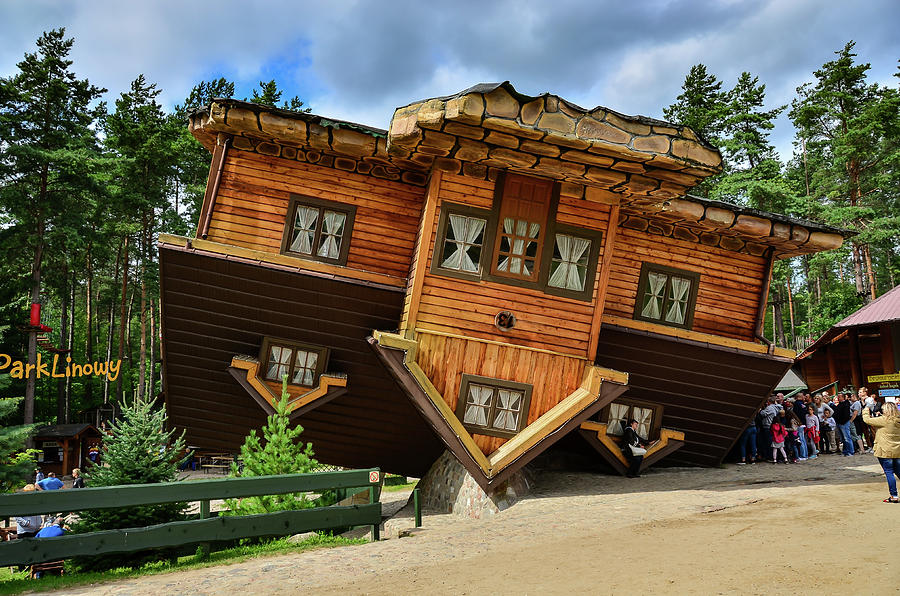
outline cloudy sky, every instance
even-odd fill
[[[900,51],[900,3],[896,0],[668,0],[594,1],[460,0],[439,5],[411,0],[359,1],[162,0],[145,2],[114,0],[0,0],[0,76],[9,76],[43,30],[64,26],[76,42],[71,56],[78,75],[108,89],[111,101],[141,72],[163,90],[161,101],[170,106],[183,100],[196,81],[223,76],[237,83],[237,98],[247,97],[258,81],[275,78],[288,96],[298,94],[316,113],[386,128],[394,107],[419,99],[453,93],[476,83],[509,80],[523,93],[553,92],[585,107],[603,105],[625,113],[661,117],[663,107],[673,101],[690,66],[702,62],[729,87],[745,69],[766,83],[770,105],[789,103],[798,85],[812,78],[812,73],[848,41],[855,39],[859,62],[871,62],[871,80],[894,85]],[[790,153],[793,130],[783,115],[773,138],[782,155]]]

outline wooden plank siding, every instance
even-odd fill
[[[633,317],[642,261],[698,272],[701,276],[692,330],[715,335],[754,342],[755,319],[765,274],[765,258],[743,254],[666,237],[650,235],[640,231],[619,227],[614,250],[604,313],[629,318]]]
[[[523,287],[485,280],[474,281],[434,275],[430,270],[438,228],[441,206],[445,201],[491,210],[494,199],[494,182],[444,174],[438,191],[436,211],[429,235],[422,293],[416,317],[416,328],[503,342],[587,358],[593,312],[592,302],[549,295],[539,289]],[[558,223],[605,231],[609,222],[609,206],[561,196],[556,219]],[[518,320],[515,329],[501,332],[494,324],[495,314],[505,310],[513,312]],[[593,279],[593,298],[597,295],[596,279]]]
[[[852,362],[849,337],[845,336],[833,343],[820,347],[811,355],[799,361],[803,378],[811,391],[837,380],[839,390],[852,383]],[[877,327],[860,329],[858,342],[861,385],[867,386],[872,395],[877,394],[878,383],[867,383],[868,376],[894,373],[893,366],[886,368],[882,356],[882,346]],[[838,378],[831,378],[828,362],[828,351],[832,352]]]
[[[423,204],[424,189],[325,167],[235,150],[228,153],[209,229],[209,240],[278,254],[280,251],[291,193],[353,205],[357,207],[346,267],[406,278],[409,271],[419,219]]]
[[[581,386],[586,366],[590,363],[582,359],[462,338],[457,338],[419,333],[416,361],[451,409],[455,411],[463,373],[528,384],[533,387],[526,424],[531,424]],[[478,434],[472,434],[473,439],[485,455],[490,455],[509,439]]]
[[[684,432],[685,446],[665,459],[665,464],[712,466],[720,464],[745,428],[755,411],[781,379],[792,363],[790,359],[704,345],[681,339],[605,325],[600,335],[597,364],[629,372],[629,388],[622,398],[663,405],[661,426]]]
[[[169,422],[175,429],[187,431],[187,444],[236,452],[251,429],[262,427],[266,413],[226,370],[234,355],[257,355],[264,337],[280,338],[331,349],[327,372],[347,373],[347,393],[299,417],[298,421],[305,429],[301,439],[312,442],[319,461],[349,467],[380,467],[384,470],[418,477],[425,473],[444,448],[436,436],[401,392],[365,341],[373,329],[395,327],[400,314],[403,291],[285,271],[263,265],[242,263],[224,257],[162,245],[160,251],[162,313]]]

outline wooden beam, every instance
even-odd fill
[[[773,272],[775,259],[774,256],[774,249],[770,247],[766,252],[766,263],[764,271],[765,275],[759,297],[756,320],[755,331],[755,336],[763,341],[767,341],[763,334],[764,322]],[[774,347],[774,341],[770,344]]]
[[[880,325],[880,336],[879,340],[880,346],[882,374],[890,374],[898,371],[896,365],[894,349],[894,343],[892,339],[892,327],[890,323],[885,323]]]
[[[854,327],[849,329],[848,340],[849,338],[848,346],[850,358],[850,370],[851,382],[856,390],[860,387],[863,379],[860,362],[858,334],[858,329]]]
[[[227,148],[231,141],[231,137],[220,133],[217,137],[217,142],[210,165],[206,190],[200,216],[198,220],[198,230],[196,236],[199,238],[206,238],[208,233],[215,203],[219,188],[224,167],[224,163],[227,153]]]
[[[630,329],[674,337],[725,348],[729,348],[759,354],[769,354],[767,346],[751,342],[729,338],[663,325],[611,315],[604,315],[603,320],[605,324],[613,325]],[[777,357],[791,359],[796,358],[796,351],[775,347],[772,354]]]
[[[590,334],[586,357],[591,360],[595,360],[599,340],[598,336],[601,330],[603,313],[605,305],[611,266],[618,228],[619,204],[615,204],[611,206],[608,225],[604,242],[603,256],[599,269],[598,267],[597,295],[592,318]]]
[[[425,198],[425,207],[420,224],[417,251],[414,256],[415,268],[413,273],[408,304],[404,310],[400,328],[406,337],[413,338],[423,290],[425,275],[428,269],[427,265],[428,257],[432,250],[431,243],[442,177],[442,171],[434,170],[431,175]]]
[[[839,380],[834,351],[836,347],[834,343],[831,343],[825,347],[828,367],[829,382],[834,382]],[[835,393],[837,392],[837,388],[835,388]]]
[[[193,252],[201,252],[219,256],[230,257],[234,260],[244,259],[255,264],[271,265],[299,272],[307,271],[349,281],[366,282],[394,289],[406,287],[406,279],[367,271],[308,260],[297,257],[261,251],[199,239],[190,239],[168,234],[159,234],[158,245],[174,247]]]

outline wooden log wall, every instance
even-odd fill
[[[455,411],[463,373],[526,383],[533,387],[527,422],[530,424],[576,390],[582,384],[585,366],[589,363],[581,359],[492,343],[422,333],[418,339],[417,362],[443,397],[448,406]],[[478,446],[488,456],[509,439],[473,433],[473,438]]]
[[[838,390],[852,383],[853,375],[851,369],[852,361],[848,336],[820,348],[811,356],[800,361],[804,380],[812,391],[835,380],[839,381]],[[893,373],[892,367],[885,369],[880,336],[876,335],[877,331],[873,330],[861,330],[858,341],[861,384],[867,386],[871,394],[877,393],[877,384],[867,382],[867,376]],[[829,367],[828,351],[831,351],[834,371],[837,377],[833,379]]]
[[[755,320],[765,273],[765,258],[730,251],[620,227],[615,244],[604,313],[629,318],[633,317],[642,261],[646,261],[686,270],[699,272],[701,276],[692,331],[750,341],[754,341]]]
[[[357,207],[350,245],[347,267],[404,278],[408,275],[424,193],[423,188],[321,166],[231,149],[227,156],[221,182],[210,225],[208,240],[274,253],[280,251],[291,193],[353,205]]]
[[[431,228],[421,300],[416,315],[416,328],[515,344],[585,357],[590,339],[593,304],[589,302],[549,295],[540,290],[483,280],[478,282],[440,276],[430,273],[441,207],[445,201],[487,209],[493,208],[494,182],[461,176],[443,174],[438,192],[436,213]],[[606,231],[609,219],[609,206],[561,196],[557,218],[557,222]],[[501,332],[494,324],[494,316],[505,309],[517,316],[516,328]],[[593,294],[596,298],[597,289],[595,277]]]

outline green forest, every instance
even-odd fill
[[[69,55],[75,42],[61,29],[44,33],[18,64],[16,73],[0,80],[0,244],[4,258],[0,263],[0,353],[0,397],[26,397],[17,414],[5,422],[78,422],[84,411],[127,397],[153,397],[161,393],[159,285],[156,239],[159,233],[194,234],[210,162],[210,154],[187,132],[187,114],[216,97],[233,97],[236,86],[225,78],[198,82],[181,103],[169,109],[158,101],[160,89],[140,73],[111,106],[103,101],[102,81],[81,80]],[[777,262],[766,323],[766,336],[778,345],[802,350],[819,334],[866,302],[891,289],[900,273],[900,94],[896,85],[886,86],[868,80],[869,64],[859,62],[851,40],[798,87],[791,105],[770,105],[764,80],[746,71],[735,82],[721,80],[701,63],[693,66],[661,115],[668,121],[688,125],[722,151],[725,171],[691,191],[699,196],[830,224],[856,233],[840,250]],[[117,374],[34,378],[10,373],[12,361],[35,363],[38,352],[46,361],[54,356],[49,347],[67,352],[76,363],[123,361]],[[299,111],[309,110],[297,96],[284,100],[275,80],[260,83],[248,101]],[[786,113],[795,130],[794,155],[785,163],[768,140],[780,114]],[[42,304],[40,323],[53,328],[39,341],[28,327],[33,302]]]

